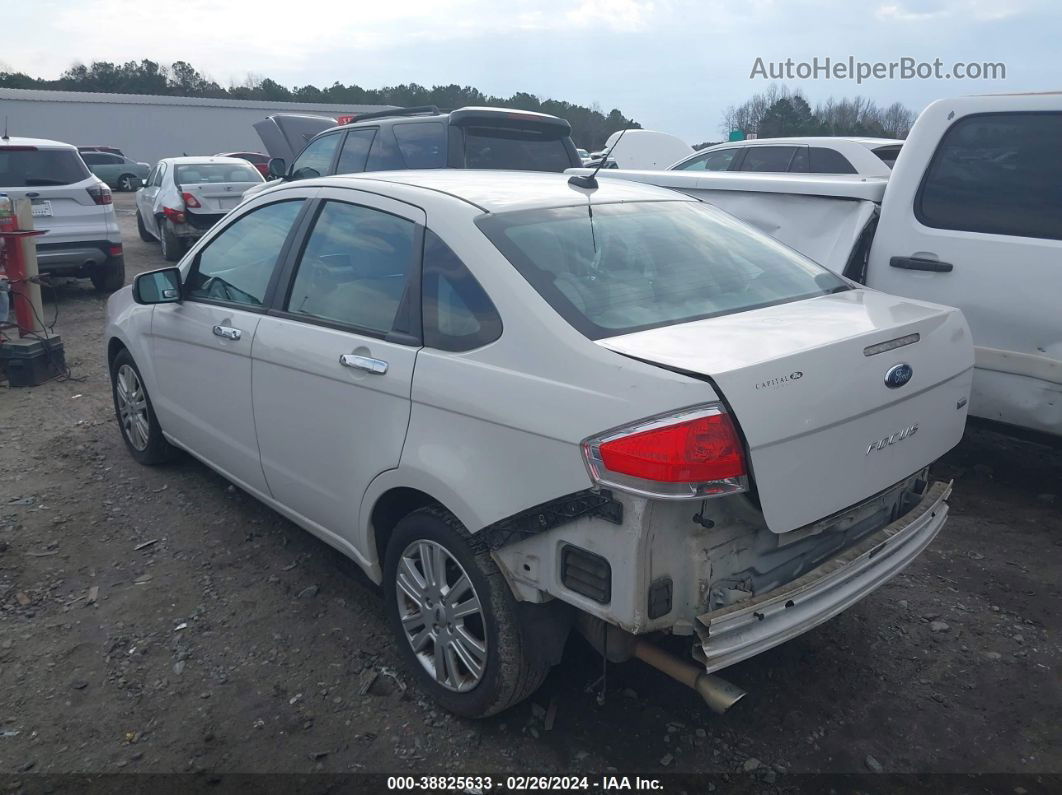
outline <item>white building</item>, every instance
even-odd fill
[[[10,135],[51,139],[79,146],[104,145],[117,147],[134,160],[151,163],[168,156],[212,154],[237,151],[266,151],[251,124],[279,112],[331,116],[385,109],[392,106],[273,102],[149,95],[117,94],[0,88],[0,131],[6,123]]]

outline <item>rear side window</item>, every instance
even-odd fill
[[[724,171],[729,169],[739,149],[735,147],[704,154],[676,166],[674,170],[695,170]]]
[[[420,123],[394,124],[393,130],[406,167],[413,169],[422,169],[443,168],[446,164],[446,138],[444,125],[438,122],[422,122]]]
[[[34,149],[0,146],[0,189],[8,187],[15,188],[57,186],[73,184],[88,178],[90,174],[80,155],[74,149]]]
[[[359,173],[365,170],[366,161],[373,139],[376,134],[376,128],[352,130],[348,132],[341,151],[337,169],[337,174],[344,174]]]
[[[463,155],[465,167],[471,169],[492,169],[561,172],[573,166],[565,143],[566,137],[557,137],[555,133],[498,125],[494,126],[462,126],[464,137]]]
[[[424,344],[429,347],[449,351],[464,351],[483,346],[499,338],[502,330],[501,318],[487,294],[457,256],[435,233],[427,230],[425,234],[422,285],[423,324]]]
[[[266,205],[240,217],[218,234],[199,254],[185,285],[185,297],[258,307],[264,303],[267,287],[289,232],[303,205],[302,199]]]
[[[770,237],[705,203],[678,201],[659,201],[594,205],[592,218],[586,206],[531,210],[485,215],[475,220],[479,227],[542,297],[575,328],[591,340],[794,301],[849,289],[841,278]]]
[[[332,161],[340,138],[339,134],[330,134],[312,141],[297,158],[292,167],[292,175],[294,179],[304,179],[330,175]]]
[[[753,146],[748,148],[739,170],[755,172],[788,172],[790,162],[796,153],[798,147],[792,146]]]
[[[828,174],[854,174],[858,172],[843,155],[832,149],[821,147],[810,147],[810,172]]]
[[[385,127],[380,130],[373,141],[365,167],[366,171],[398,170],[405,168],[405,164],[399,151],[395,141],[393,130]]]
[[[1062,112],[984,114],[963,118],[950,127],[939,144],[915,201],[915,213],[920,222],[930,227],[984,233],[1062,240]]]
[[[415,225],[409,220],[372,208],[339,202],[329,201],[324,204],[303,250],[287,305],[289,312],[384,335],[392,330],[397,313],[405,295],[408,278],[414,263],[413,252]]]

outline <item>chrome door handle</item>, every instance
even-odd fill
[[[386,374],[388,367],[388,362],[382,360],[369,357],[351,354],[342,354],[339,358],[340,364],[350,368],[364,370],[372,374],[381,375]]]
[[[214,325],[213,328],[213,334],[216,336],[236,341],[240,339],[242,335],[242,331],[236,328],[218,325]]]

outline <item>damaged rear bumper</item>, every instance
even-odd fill
[[[948,510],[946,501],[951,492],[951,483],[936,482],[929,487],[921,501],[904,516],[856,545],[793,581],[753,599],[698,616],[695,627],[699,640],[693,655],[704,664],[708,672],[719,670],[793,638],[830,619],[870,593],[900,572],[933,540],[945,522]]]

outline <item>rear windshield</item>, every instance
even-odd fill
[[[174,179],[177,185],[213,183],[259,182],[264,181],[259,171],[251,166],[243,164],[208,164],[196,164],[176,165]]]
[[[90,173],[78,153],[71,149],[51,149],[31,150],[0,147],[0,188],[9,187],[15,188],[68,185],[79,182],[89,177]]]
[[[592,217],[587,206],[532,210],[481,216],[476,224],[546,301],[575,328],[589,338],[596,339],[804,299],[849,289],[844,280],[798,253],[713,207],[697,202],[667,201],[594,205]]]
[[[555,132],[504,126],[464,126],[464,153],[465,169],[494,169],[560,172],[573,166],[566,144],[567,136],[558,136]]]

